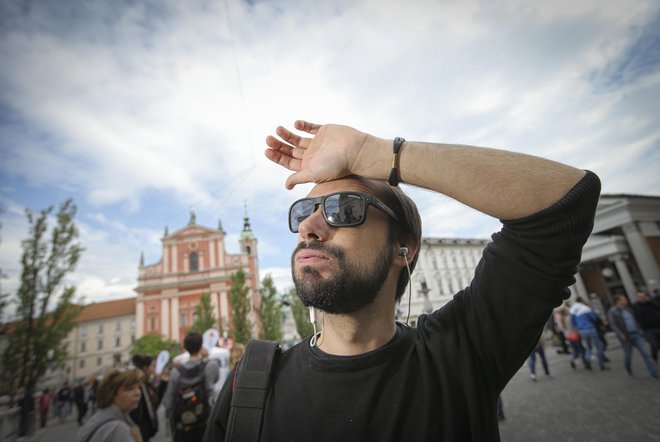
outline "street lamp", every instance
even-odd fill
[[[424,280],[422,281],[421,282],[421,287],[418,291],[424,298],[423,307],[423,311],[421,312],[428,314],[432,313],[433,310],[432,305],[429,299],[428,294],[431,290],[428,288],[425,280]]]

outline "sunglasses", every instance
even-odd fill
[[[385,213],[398,222],[398,218],[393,211],[378,199],[372,195],[359,192],[338,192],[319,197],[299,199],[292,204],[289,210],[289,227],[292,233],[297,233],[299,228],[300,223],[311,215],[316,211],[317,207],[321,206],[324,219],[330,226],[337,227],[347,227],[358,226],[366,222],[368,205],[372,205]]]

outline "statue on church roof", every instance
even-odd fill
[[[190,217],[188,225],[192,225],[196,224],[196,216],[194,211],[192,210],[190,210]]]

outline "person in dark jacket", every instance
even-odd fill
[[[161,376],[157,386],[154,386],[153,380],[155,359],[150,356],[142,355],[135,355],[132,359],[133,365],[144,373],[144,380],[140,385],[142,395],[138,407],[130,413],[130,417],[140,429],[143,441],[146,442],[152,438],[158,431],[158,422],[157,411],[167,387],[166,376]]]
[[[632,309],[626,296],[618,293],[614,298],[615,303],[608,312],[608,318],[610,326],[620,340],[624,353],[624,366],[628,374],[632,375],[631,361],[632,349],[634,346],[640,352],[650,375],[656,379],[658,376],[657,370],[645,348],[645,342],[642,330]]]
[[[248,352],[238,367],[238,378],[228,377],[218,397],[203,441],[247,440],[241,429],[254,430],[256,440],[348,441],[361,440],[394,441],[498,441],[497,401],[500,393],[537,344],[549,315],[569,296],[583,245],[591,231],[600,185],[595,174],[539,158],[494,149],[377,138],[349,127],[297,121],[294,125],[301,135],[278,126],[276,136],[268,136],[266,157],[293,172],[285,183],[289,189],[306,182],[316,183],[307,196],[292,203],[287,225],[298,241],[291,257],[292,274],[298,296],[323,328],[276,357],[260,427],[241,408],[255,408],[265,381],[259,370],[265,363]],[[503,221],[503,228],[486,247],[471,282],[439,310],[417,317],[415,328],[395,321],[397,301],[410,295],[407,287],[421,248],[421,219],[413,201],[397,186],[399,181],[440,193]]]
[[[88,410],[88,391],[86,381],[81,381],[74,389],[73,393],[74,397],[74,402],[78,412],[78,416],[77,420],[80,427],[81,425],[82,427],[84,418]]]
[[[637,302],[632,307],[647,340],[651,348],[651,356],[655,363],[658,364],[658,351],[660,344],[660,297],[652,300],[645,292],[639,291],[637,294]]]
[[[34,411],[34,399],[30,391],[22,387],[17,390],[18,399],[17,404],[19,408],[19,429],[18,436],[21,437],[28,435],[30,416]]]

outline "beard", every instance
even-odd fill
[[[373,261],[368,265],[350,265],[346,262],[345,253],[339,248],[313,241],[305,243],[299,243],[292,255],[292,275],[298,296],[304,305],[332,314],[348,314],[356,312],[373,302],[376,298],[387,277],[393,258],[386,244],[378,250]],[[311,266],[303,266],[297,275],[295,269],[294,256],[301,249],[320,250],[335,257],[338,267],[338,271],[325,280],[320,271]]]

